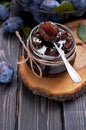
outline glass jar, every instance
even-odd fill
[[[66,69],[66,68],[59,54],[56,56],[51,56],[44,54],[43,54],[34,47],[32,39],[37,34],[40,24],[38,25],[32,29],[32,30],[27,40],[27,46],[29,51],[28,52],[29,61],[28,64],[32,70],[34,74],[38,76],[39,77],[45,76],[48,77],[54,77],[59,76],[57,75],[67,70]],[[66,52],[65,56],[69,62],[73,65],[75,59],[76,53],[76,43],[73,35],[71,30],[67,27],[64,25],[57,23],[55,23],[58,28],[59,28],[59,33],[61,29],[61,31],[66,31],[66,32],[71,39],[72,44],[69,50],[67,51]]]

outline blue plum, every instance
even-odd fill
[[[0,4],[0,19],[3,20],[7,19],[9,15],[9,9],[3,5]]]
[[[23,3],[28,4],[33,2],[33,0],[21,0]]]
[[[53,16],[53,12],[54,14],[55,12],[54,8],[55,6],[59,6],[59,2],[57,0],[53,0],[47,1],[49,0],[43,0],[39,6],[38,9],[39,7],[39,11],[35,11],[35,13],[34,17],[36,21],[40,23],[40,22],[45,21],[50,21],[48,20],[52,21],[50,20],[55,21],[59,20],[59,17],[55,14]],[[51,11],[52,13],[50,13]]]
[[[3,61],[1,62],[0,63],[0,82],[3,83],[8,83],[12,81],[14,71],[12,65],[4,61]]]
[[[32,1],[36,4],[41,4],[43,0],[34,0]]]
[[[4,22],[2,26],[4,31],[6,32],[13,33],[16,31],[20,31],[24,26],[24,24],[23,20],[19,17],[15,16],[17,17],[11,17],[9,18]]]
[[[54,8],[55,6],[59,6],[59,2],[55,0],[51,0],[51,1],[44,0],[41,4],[41,8],[45,8],[44,9],[50,8]],[[47,7],[48,8],[46,8],[46,7]]]

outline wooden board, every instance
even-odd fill
[[[58,77],[54,78],[47,78],[43,77],[41,78],[37,78],[32,72],[26,63],[21,64],[19,67],[19,68],[23,81],[25,84],[34,94],[44,96],[50,98],[48,99],[53,99],[61,101],[67,100],[71,100],[76,98],[83,94],[85,91],[86,93],[86,86],[85,88],[86,82],[86,45],[78,38],[77,33],[77,28],[80,23],[86,24],[86,20],[76,20],[78,21],[74,21],[69,23],[64,24],[67,26],[72,30],[76,39],[77,45],[77,51],[76,58],[74,63],[74,67],[80,75],[82,79],[82,82],[80,83],[74,83],[70,78],[67,72],[65,72],[59,75]],[[24,60],[24,56],[21,56],[21,61],[23,61]]]

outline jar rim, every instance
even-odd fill
[[[60,55],[59,56],[49,56],[44,54],[44,55],[38,52],[37,49],[33,46],[33,44],[32,44],[32,37],[34,33],[34,31],[35,33],[37,32],[41,23],[36,26],[32,29],[32,31],[31,31],[29,36],[27,40],[28,45],[32,48],[33,52],[35,55],[46,60],[50,60],[50,61],[56,60],[57,61],[58,60],[58,61],[62,61],[62,59],[61,58]],[[76,42],[75,42],[75,39],[71,30],[67,26],[63,25],[63,24],[55,23],[58,26],[64,30],[66,30],[72,37],[73,46],[72,49],[67,54],[65,54],[65,56],[66,58],[69,58],[71,54],[72,55],[76,49]],[[35,31],[36,31],[36,32]]]

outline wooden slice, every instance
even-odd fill
[[[38,78],[36,77],[26,63],[20,64],[19,66],[19,70],[24,83],[34,94],[44,96],[49,98],[50,99],[54,99],[59,101],[70,100],[74,99],[78,97],[84,93],[86,92],[86,61],[86,47],[85,43],[84,43],[78,38],[77,33],[77,28],[80,23],[82,23],[86,25],[86,20],[78,20],[76,21],[71,22],[64,24],[67,26],[72,30],[76,39],[77,45],[77,51],[76,58],[74,63],[74,67],[77,71],[81,77],[82,78],[82,82],[80,83],[74,83],[70,78],[67,72],[61,73],[63,74],[58,75],[58,77],[54,78],[44,78],[46,77]],[[20,60],[22,61],[24,60],[24,56],[21,56]]]

